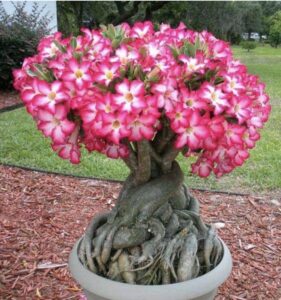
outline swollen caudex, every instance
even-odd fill
[[[200,217],[198,201],[189,194],[183,183],[183,176],[177,163],[173,163],[172,171],[137,187],[133,186],[128,189],[122,191],[120,197],[122,203],[117,202],[114,212],[99,215],[91,222],[80,245],[79,256],[82,264],[96,274],[118,281],[133,284],[165,284],[186,281],[201,275],[211,270],[219,263],[223,253],[222,245],[213,227],[205,224]],[[138,201],[131,210],[132,198]],[[160,189],[159,185],[160,181],[163,185]]]

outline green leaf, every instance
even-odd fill
[[[194,46],[196,50],[199,49],[200,49],[201,45],[200,39],[198,35],[195,40],[195,42]]]
[[[27,69],[26,72],[29,76],[33,77],[37,77],[37,74],[33,71],[29,69]]]
[[[215,84],[216,85],[217,85],[224,82],[224,81],[223,77],[217,77],[214,82]]]
[[[171,50],[172,54],[173,55],[176,60],[180,54],[180,53],[179,49],[172,46],[169,46],[170,50]]]
[[[60,44],[57,40],[54,40],[53,42],[58,49],[63,53],[66,53],[67,52],[65,47]]]
[[[76,49],[77,45],[77,41],[76,37],[72,37],[70,43],[71,47],[74,49]]]
[[[196,52],[195,46],[192,44],[186,41],[185,43],[184,41],[184,44],[182,48],[182,53],[190,57],[194,57]]]
[[[108,27],[107,32],[108,36],[112,41],[115,37],[115,33],[116,35],[115,28],[112,24],[109,24]]]

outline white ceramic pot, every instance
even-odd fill
[[[194,279],[184,282],[171,284],[150,286],[142,285],[135,285],[113,281],[97,275],[85,268],[81,263],[78,257],[78,251],[77,251],[80,239],[75,245],[70,255],[69,264],[70,271],[77,282],[81,285],[88,300],[213,300],[217,292],[217,288],[227,279],[231,272],[232,266],[232,259],[229,250],[223,241],[224,255],[221,261],[217,267],[206,274]]]

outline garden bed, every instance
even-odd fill
[[[23,106],[23,104],[17,92],[13,91],[0,91],[0,111],[5,110],[5,111],[10,109],[9,108],[17,107],[22,104]]]
[[[0,197],[1,201],[0,220],[1,229],[0,234],[1,243],[0,254],[0,299],[79,299],[82,294],[80,288],[71,278],[66,265],[71,248],[76,240],[83,232],[94,213],[111,208],[120,190],[120,184],[103,181],[80,179],[47,174],[0,166]],[[281,296],[280,262],[281,244],[280,236],[281,232],[281,201],[270,197],[238,196],[195,191],[192,192],[201,202],[203,216],[206,222],[215,223],[222,228],[218,229],[220,235],[228,245],[232,253],[234,266],[231,277],[219,290],[216,300],[229,299],[278,300]]]

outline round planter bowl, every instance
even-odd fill
[[[227,279],[231,272],[232,266],[232,258],[229,250],[223,241],[224,255],[221,261],[217,267],[206,274],[194,279],[179,283],[160,285],[149,286],[143,285],[135,285],[113,281],[97,275],[85,268],[81,263],[78,257],[78,246],[81,240],[79,240],[72,249],[69,260],[69,267],[72,274],[76,281],[81,285],[88,300],[172,300],[213,300],[217,292],[217,288]]]

